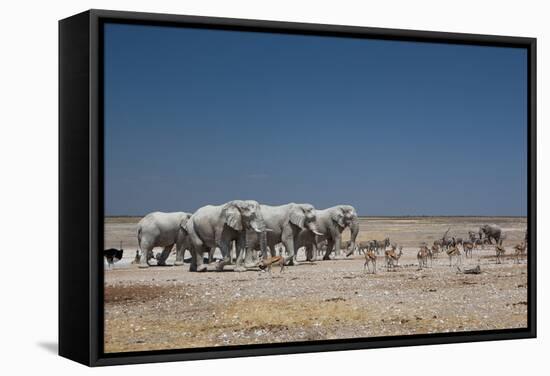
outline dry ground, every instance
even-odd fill
[[[416,252],[421,241],[432,242],[451,226],[450,234],[466,237],[468,230],[474,230],[482,223],[495,223],[501,226],[507,235],[505,246],[512,253],[511,247],[522,238],[526,225],[524,218],[435,217],[401,218],[361,218],[360,240],[388,237],[405,247],[399,268],[394,272],[385,271],[383,256],[378,259],[378,274],[364,274],[363,257],[359,255],[331,261],[319,261],[286,268],[281,274],[276,267],[271,274],[257,271],[210,273],[189,273],[187,267],[154,267],[144,270],[130,264],[136,246],[135,228],[138,218],[106,218],[105,225],[105,247],[117,247],[122,239],[125,250],[124,259],[105,273],[105,352],[114,352],[329,339],[527,327],[527,270],[525,261],[518,265],[510,258],[500,265],[495,264],[493,249],[477,250],[471,259],[463,259],[463,267],[480,265],[483,273],[479,275],[465,275],[448,266],[449,259],[441,254],[430,269],[418,270]],[[304,260],[301,252],[298,260]]]

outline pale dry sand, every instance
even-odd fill
[[[501,265],[495,264],[493,247],[475,251],[471,259],[463,259],[463,267],[473,267],[479,264],[483,272],[479,275],[458,274],[455,268],[449,268],[447,257],[441,254],[430,269],[418,270],[416,255],[420,241],[431,243],[451,226],[450,234],[466,237],[467,231],[477,229],[481,223],[496,223],[505,230],[508,254],[512,254],[512,246],[522,239],[526,226],[526,218],[448,217],[383,218],[361,218],[360,240],[389,237],[392,241],[404,246],[404,254],[396,272],[385,271],[383,256],[379,257],[377,275],[365,274],[363,270],[363,257],[359,255],[331,261],[319,261],[286,268],[281,274],[276,267],[271,274],[257,271],[210,273],[190,273],[187,265],[180,267],[154,267],[144,270],[130,264],[136,247],[135,226],[139,218],[106,218],[105,229],[105,247],[117,247],[122,239],[125,252],[123,260],[105,273],[105,352],[112,352],[330,339],[527,327],[527,269],[525,260],[519,265],[507,257]],[[299,261],[304,259],[303,252],[299,252]]]

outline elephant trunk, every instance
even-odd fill
[[[359,231],[359,221],[357,217],[355,216],[352,221],[350,225],[350,229],[351,233],[349,248],[347,255],[349,256],[355,250],[356,244],[356,239],[358,235]]]
[[[266,259],[267,257],[267,233],[268,232],[264,231],[259,234],[260,242],[260,247],[262,258],[262,259]]]

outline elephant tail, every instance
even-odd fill
[[[138,245],[139,250],[141,251],[141,237],[142,231],[141,227],[142,226],[138,227],[137,233]]]

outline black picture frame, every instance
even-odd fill
[[[283,22],[99,10],[90,10],[59,21],[59,355],[90,366],[250,356],[437,344],[528,338],[536,337],[536,38],[468,34]],[[467,332],[286,343],[109,354],[103,353],[103,259],[100,252],[103,246],[103,170],[102,83],[103,75],[102,26],[104,22],[180,26],[200,28],[343,37],[489,46],[501,46],[525,48],[528,52],[528,222],[530,255],[528,261],[528,327],[524,329],[513,329]]]

